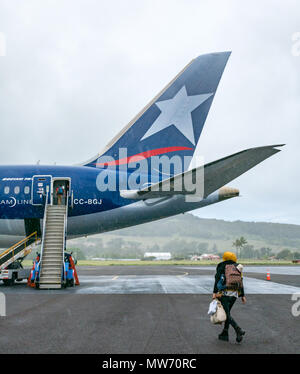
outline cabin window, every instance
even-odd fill
[[[29,186],[25,186],[24,189],[24,194],[29,194],[30,192],[30,187]]]
[[[5,194],[9,194],[10,189],[9,186],[5,186],[4,191]]]
[[[20,187],[18,186],[17,185],[14,189],[14,193],[17,194],[19,194],[20,190]]]

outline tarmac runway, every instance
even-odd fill
[[[268,268],[271,273],[271,281],[266,281],[264,267],[251,267],[245,269],[245,290],[247,295],[247,304],[243,305],[239,299],[233,309],[233,316],[246,331],[246,335],[242,344],[235,344],[234,330],[230,331],[230,343],[218,341],[217,336],[221,330],[220,326],[211,325],[207,314],[208,306],[210,302],[214,278],[214,268],[200,267],[157,266],[109,266],[105,267],[78,267],[79,278],[82,285],[62,290],[37,290],[29,288],[23,282],[11,287],[0,286],[0,291],[6,295],[6,317],[0,317],[0,353],[7,353],[153,353],[292,353],[300,353],[300,316],[293,315],[292,310],[300,311],[300,304],[295,308],[296,299],[292,300],[292,294],[300,294],[300,266]]]

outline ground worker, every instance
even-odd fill
[[[236,333],[236,340],[239,344],[241,342],[245,333],[238,325],[231,315],[231,309],[238,297],[241,297],[243,303],[246,304],[246,298],[244,294],[244,290],[242,280],[242,265],[237,264],[237,258],[235,254],[231,252],[225,252],[223,255],[223,261],[217,265],[215,277],[215,281],[213,293],[213,299],[219,299],[226,313],[227,318],[224,324],[224,329],[219,335],[219,339],[225,341],[229,341],[228,329],[230,324],[233,327]]]

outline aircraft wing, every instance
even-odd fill
[[[244,173],[266,159],[280,151],[277,147],[283,146],[285,144],[277,145],[258,147],[245,150],[199,167],[174,176],[140,190],[124,190],[120,191],[120,195],[124,198],[141,200],[145,199],[162,197],[179,194],[190,195],[197,193],[196,183],[197,179],[196,173],[202,177],[200,181],[203,186],[201,193],[204,198]]]

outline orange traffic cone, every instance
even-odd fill
[[[267,276],[266,280],[270,281],[271,279],[270,275],[270,271],[268,271],[267,274]]]

